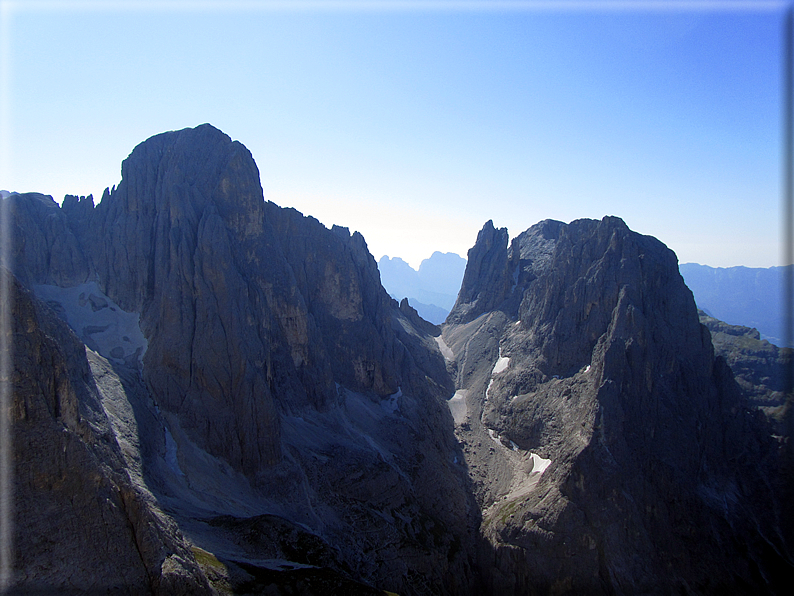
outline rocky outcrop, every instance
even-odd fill
[[[2,308],[10,308],[11,327],[8,331],[14,350],[11,384],[10,427],[13,444],[13,534],[10,548],[14,556],[11,593],[108,594],[211,594],[210,586],[173,520],[160,510],[151,494],[137,486],[131,476],[85,356],[85,348],[49,308],[39,303],[3,268],[10,293]]]
[[[158,135],[138,146],[122,164],[122,180],[114,192],[106,194],[91,216],[93,235],[85,239],[103,291],[124,309],[141,313],[141,329],[150,341],[143,362],[144,379],[161,407],[177,415],[186,431],[199,445],[229,462],[234,468],[251,475],[280,459],[280,441],[272,369],[289,360],[288,343],[278,336],[279,321],[273,310],[273,284],[262,275],[270,272],[276,281],[288,286],[290,279],[281,254],[272,255],[263,239],[267,232],[258,171],[248,150],[207,124],[192,130]]]
[[[709,329],[716,354],[724,359],[731,369],[737,382],[750,403],[765,413],[780,436],[788,434],[783,424],[787,395],[787,375],[792,366],[792,350],[788,348],[780,348],[766,340],[761,340],[758,329],[736,325],[730,325],[710,316],[698,309],[699,321]]]
[[[490,219],[479,233],[475,245],[468,253],[468,261],[457,300],[446,322],[458,324],[469,322],[481,314],[496,309],[506,298],[511,287],[507,248],[508,236],[506,228],[495,229]]]
[[[503,290],[491,295],[497,308],[484,312],[472,305],[494,284],[503,289],[507,251],[501,248],[496,274],[467,274],[467,290],[449,320],[442,335],[456,357],[459,391],[464,391],[468,418],[457,429],[484,513],[483,532],[495,549],[490,590],[511,593],[665,593],[681,590],[697,593],[784,591],[785,577],[792,572],[791,531],[781,516],[783,485],[777,449],[763,420],[747,407],[724,359],[714,357],[708,330],[700,325],[693,298],[678,272],[675,255],[657,240],[631,232],[620,219],[605,217],[602,221],[542,222],[515,239],[510,262],[520,259],[512,292],[498,301]],[[469,254],[485,254],[489,224]]]
[[[544,220],[513,239],[508,249],[507,228],[495,229],[492,222],[488,220],[478,235],[475,245],[469,252],[469,259],[459,296],[446,322],[455,324],[466,323],[485,313],[500,310],[514,317],[522,294],[515,289],[524,288],[548,267],[559,234],[564,224],[554,220]]]
[[[378,269],[361,236],[264,201],[256,167],[247,149],[209,125],[155,136],[135,148],[122,167],[122,181],[95,206],[92,198],[67,197],[62,207],[39,195],[12,195],[1,201],[11,209],[13,271],[41,300],[14,285],[13,342],[17,347],[13,420],[17,463],[17,585],[24,589],[68,587],[76,592],[167,593],[235,592],[457,594],[490,593],[783,593],[792,574],[791,516],[781,505],[792,494],[785,442],[744,399],[724,359],[713,355],[712,341],[678,272],[675,255],[657,240],[634,233],[619,219],[540,222],[508,243],[507,231],[487,223],[477,238],[455,307],[441,329],[422,320],[406,300],[398,305],[381,287]]]
[[[436,337],[440,335],[441,331],[440,327],[429,322],[421,318],[417,310],[411,306],[407,298],[403,298],[400,302],[400,310],[403,315],[408,318],[411,323],[415,328],[420,329],[427,334]]]
[[[71,228],[68,218],[51,196],[35,193],[13,194],[1,202],[8,218],[10,236],[9,253],[0,255],[0,262],[15,273],[21,282],[29,286],[40,284],[71,285],[87,281],[91,275],[90,263],[83,251],[82,245]]]

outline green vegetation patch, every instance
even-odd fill
[[[198,564],[204,567],[210,567],[219,570],[225,570],[226,566],[214,556],[215,555],[197,546],[191,546],[191,549]]]

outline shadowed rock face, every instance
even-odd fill
[[[26,593],[95,594],[169,594],[182,593],[211,594],[210,587],[174,522],[160,511],[150,493],[136,484],[130,475],[88,365],[84,346],[48,308],[34,299],[4,268],[0,273],[8,278],[11,299],[0,308],[10,308],[14,368],[11,379],[10,429],[13,440],[14,532],[10,546],[15,558],[10,585],[19,587]]]
[[[479,233],[474,247],[469,250],[466,269],[456,303],[447,319],[447,323],[467,323],[482,313],[495,309],[506,297],[510,287],[507,252],[508,233],[506,228],[495,229],[492,221],[488,221]]]
[[[792,348],[780,348],[766,340],[761,340],[758,329],[735,325],[731,325],[710,316],[699,309],[699,320],[710,330],[716,354],[722,356],[734,372],[737,382],[744,391],[753,405],[759,407],[774,419],[780,414],[786,399],[786,372],[792,366]]]
[[[335,382],[355,391],[386,397],[402,387],[424,397],[450,387],[440,357],[435,366],[436,389],[428,391],[424,373],[418,376],[413,357],[391,329],[392,302],[380,286],[376,264],[359,233],[352,236],[343,228],[325,229],[318,221],[264,202],[256,165],[246,148],[207,124],[197,128],[158,135],[139,145],[122,164],[122,182],[93,210],[71,199],[63,208],[74,228],[84,231],[78,256],[88,255],[100,287],[125,310],[140,313],[141,329],[149,341],[143,362],[143,377],[162,408],[178,415],[184,428],[198,443],[251,477],[281,459],[278,411],[297,411],[306,406],[322,409],[338,400]],[[18,259],[36,283],[53,283],[46,267],[32,259]],[[49,208],[60,219],[67,220],[54,203]],[[81,268],[72,285],[87,277]]]
[[[2,201],[3,209],[7,209],[10,237],[9,254],[0,254],[0,263],[9,268],[13,268],[18,278],[26,285],[41,284],[70,285],[87,281],[90,276],[90,265],[82,250],[81,244],[71,228],[69,221],[52,197],[34,193],[15,194]],[[15,263],[24,264],[15,267]]]
[[[114,433],[125,445],[125,465],[140,470],[140,483],[153,491],[195,544],[224,562],[224,586],[239,589],[272,574],[264,552],[252,551],[245,535],[226,534],[225,526],[249,527],[246,521],[268,513],[313,536],[335,554],[332,572],[342,584],[356,580],[406,593],[465,591],[473,582],[472,561],[477,513],[468,495],[460,466],[453,463],[456,449],[451,420],[443,401],[454,389],[436,342],[414,312],[402,311],[381,287],[376,265],[361,235],[336,226],[330,231],[315,220],[263,200],[257,167],[246,148],[207,124],[197,128],[158,135],[137,146],[122,166],[122,182],[95,207],[91,199],[68,197],[62,207],[37,195],[14,197],[16,275],[35,288],[66,320],[78,321],[78,333],[108,361],[90,351],[91,375],[113,380]],[[107,327],[119,321],[135,321],[137,316],[143,338]],[[54,252],[67,241],[73,266],[54,267]],[[49,220],[57,222],[67,239],[46,232]],[[36,250],[20,250],[28,237],[41,239]],[[214,582],[220,572],[202,559]],[[227,516],[229,524],[213,525],[208,521]],[[276,585],[293,585],[282,577]]]
[[[602,221],[542,222],[515,239],[509,254],[505,243],[494,249],[492,226],[487,223],[470,255],[486,254],[497,264],[497,274],[472,275],[441,336],[456,355],[459,389],[468,390],[469,424],[457,430],[467,448],[470,466],[480,467],[483,452],[473,447],[491,437],[500,438],[489,468],[513,479],[484,478],[483,485],[504,487],[478,494],[484,512],[483,531],[497,551],[491,578],[491,589],[513,593],[556,591],[562,593],[659,593],[690,589],[697,593],[781,591],[793,568],[788,548],[791,530],[780,521],[784,483],[774,441],[762,417],[748,409],[725,361],[714,357],[709,332],[700,325],[692,296],[678,273],[675,255],[657,240],[631,232],[620,219],[605,217]],[[516,286],[499,302],[492,292],[493,309],[479,308],[479,298],[512,273]],[[530,452],[552,461],[539,478],[527,473]]]
[[[282,255],[262,240],[269,235],[257,169],[247,148],[206,124],[196,129],[158,135],[139,145],[122,164],[122,181],[114,191],[106,195],[91,217],[96,234],[85,239],[103,290],[126,310],[141,312],[141,328],[150,341],[144,360],[144,378],[161,407],[176,414],[198,443],[248,474],[255,474],[262,466],[275,463],[280,457],[279,429],[271,380],[273,368],[289,360],[281,340],[278,316],[274,311],[274,294],[292,281]],[[273,270],[275,283],[265,279],[263,267]],[[325,389],[333,386],[328,378]]]

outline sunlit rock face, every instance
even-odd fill
[[[792,568],[785,550],[791,528],[782,527],[778,516],[784,489],[775,443],[763,421],[743,399],[724,360],[714,357],[709,332],[699,324],[695,303],[678,272],[675,255],[658,240],[631,232],[619,218],[608,217],[600,221],[542,222],[508,243],[488,222],[468,256],[472,267],[494,262],[495,270],[467,272],[457,305],[449,317],[441,338],[454,354],[458,389],[466,392],[467,420],[456,432],[464,443],[484,516],[482,531],[495,548],[490,589],[512,593],[660,593],[690,589],[697,592],[780,590]],[[551,461],[538,478],[532,474],[535,454]]]

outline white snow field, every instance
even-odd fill
[[[434,338],[439,347],[442,354],[446,360],[450,361],[454,360],[454,354],[445,342],[440,335]]]
[[[550,465],[551,461],[550,459],[545,459],[534,453],[531,453],[532,465],[531,474],[537,474],[539,477],[546,469]]]
[[[399,410],[399,403],[398,399],[402,396],[402,392],[401,387],[398,387],[398,391],[381,400],[380,404],[384,411],[389,414],[393,414]]]
[[[468,415],[468,408],[466,402],[466,397],[469,391],[464,389],[465,390],[458,390],[447,402],[447,404],[453,417],[454,423],[457,425],[463,424],[466,420]]]
[[[510,361],[510,357],[501,357],[501,351],[500,349],[500,356],[494,366],[492,373],[493,376],[500,373],[507,369]]]
[[[89,282],[64,289],[53,285],[37,285],[32,288],[36,296],[53,307],[87,346],[109,360],[120,362],[136,363],[140,365],[148,344],[139,326],[139,314],[124,311],[101,291],[95,282]]]

